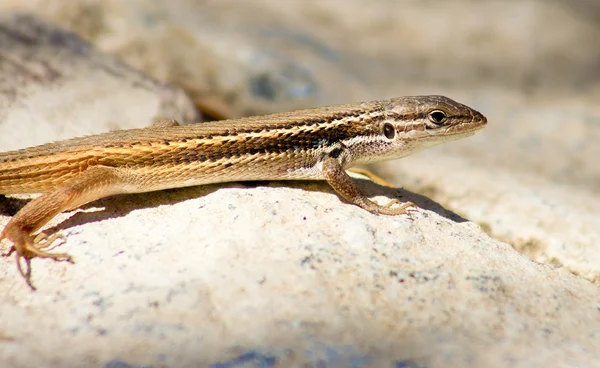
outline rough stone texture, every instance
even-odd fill
[[[73,215],[62,214],[54,223],[66,229],[67,243],[59,250],[70,252],[78,262],[74,265],[35,260],[34,280],[40,291],[30,293],[16,272],[11,258],[0,260],[1,316],[3,359],[11,366],[41,366],[52,355],[54,366],[102,366],[113,360],[146,366],[194,367],[219,362],[228,363],[250,356],[259,361],[273,359],[280,367],[325,361],[334,366],[365,366],[409,362],[415,366],[540,366],[562,361],[579,367],[597,360],[600,337],[597,287],[563,270],[533,262],[506,244],[491,239],[475,224],[458,220],[436,206],[414,215],[414,221],[401,217],[377,217],[342,202],[323,184],[298,184],[245,188],[235,185],[205,187],[107,199]],[[371,194],[379,190],[372,185],[366,187]],[[395,191],[378,188],[391,197]]]
[[[31,294],[17,274],[11,259],[0,259],[0,360],[10,366],[199,366],[304,366],[491,367],[600,366],[599,170],[600,138],[598,48],[591,47],[599,39],[598,6],[582,1],[389,2],[333,1],[234,1],[84,1],[64,7],[64,1],[7,1],[0,6],[29,10],[75,30],[100,48],[161,79],[217,93],[242,112],[264,112],[331,103],[422,93],[443,93],[480,110],[490,118],[488,128],[472,138],[377,167],[386,178],[418,194],[361,183],[382,201],[399,194],[423,207],[413,220],[373,216],[343,202],[323,184],[271,183],[249,188],[234,184],[105,199],[73,214],[63,214],[50,224],[64,230],[68,240],[60,249],[76,256],[76,265],[34,260],[34,280],[40,291]]]

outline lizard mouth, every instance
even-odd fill
[[[469,135],[474,133],[483,128],[487,123],[487,118],[483,115],[477,111],[471,109],[471,114],[472,118],[470,122],[465,122],[449,127],[446,133],[453,136],[458,135]]]

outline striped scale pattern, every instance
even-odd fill
[[[322,179],[316,164],[340,147],[340,142],[364,134],[374,122],[384,118],[380,101],[349,105],[342,105],[263,116],[162,128],[148,128],[117,131],[67,140],[0,154],[0,194],[47,192],[92,166],[99,165],[117,168],[135,178],[135,191],[144,191],[228,181],[282,179]]]

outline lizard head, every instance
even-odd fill
[[[352,158],[352,163],[360,163],[386,160],[403,157],[420,150],[439,144],[469,136],[481,129],[487,124],[487,119],[479,112],[467,106],[443,96],[412,96],[408,97],[401,97],[381,102],[382,118],[371,121],[366,127],[362,141],[355,141]]]
[[[460,138],[471,135],[482,128],[487,124],[487,119],[479,112],[465,105],[459,103],[444,96],[427,96],[402,97],[389,100],[385,107],[385,115],[384,124],[391,124],[400,138],[409,139],[413,137],[430,140],[439,140],[439,143]]]

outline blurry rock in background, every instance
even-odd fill
[[[50,140],[57,140],[120,129],[145,127],[154,121],[167,117],[186,122],[201,119],[192,102],[181,89],[153,79],[120,62],[114,57],[105,54],[86,43],[73,33],[58,28],[31,15],[0,13],[0,124],[2,131],[0,142],[0,152],[46,143]]]

